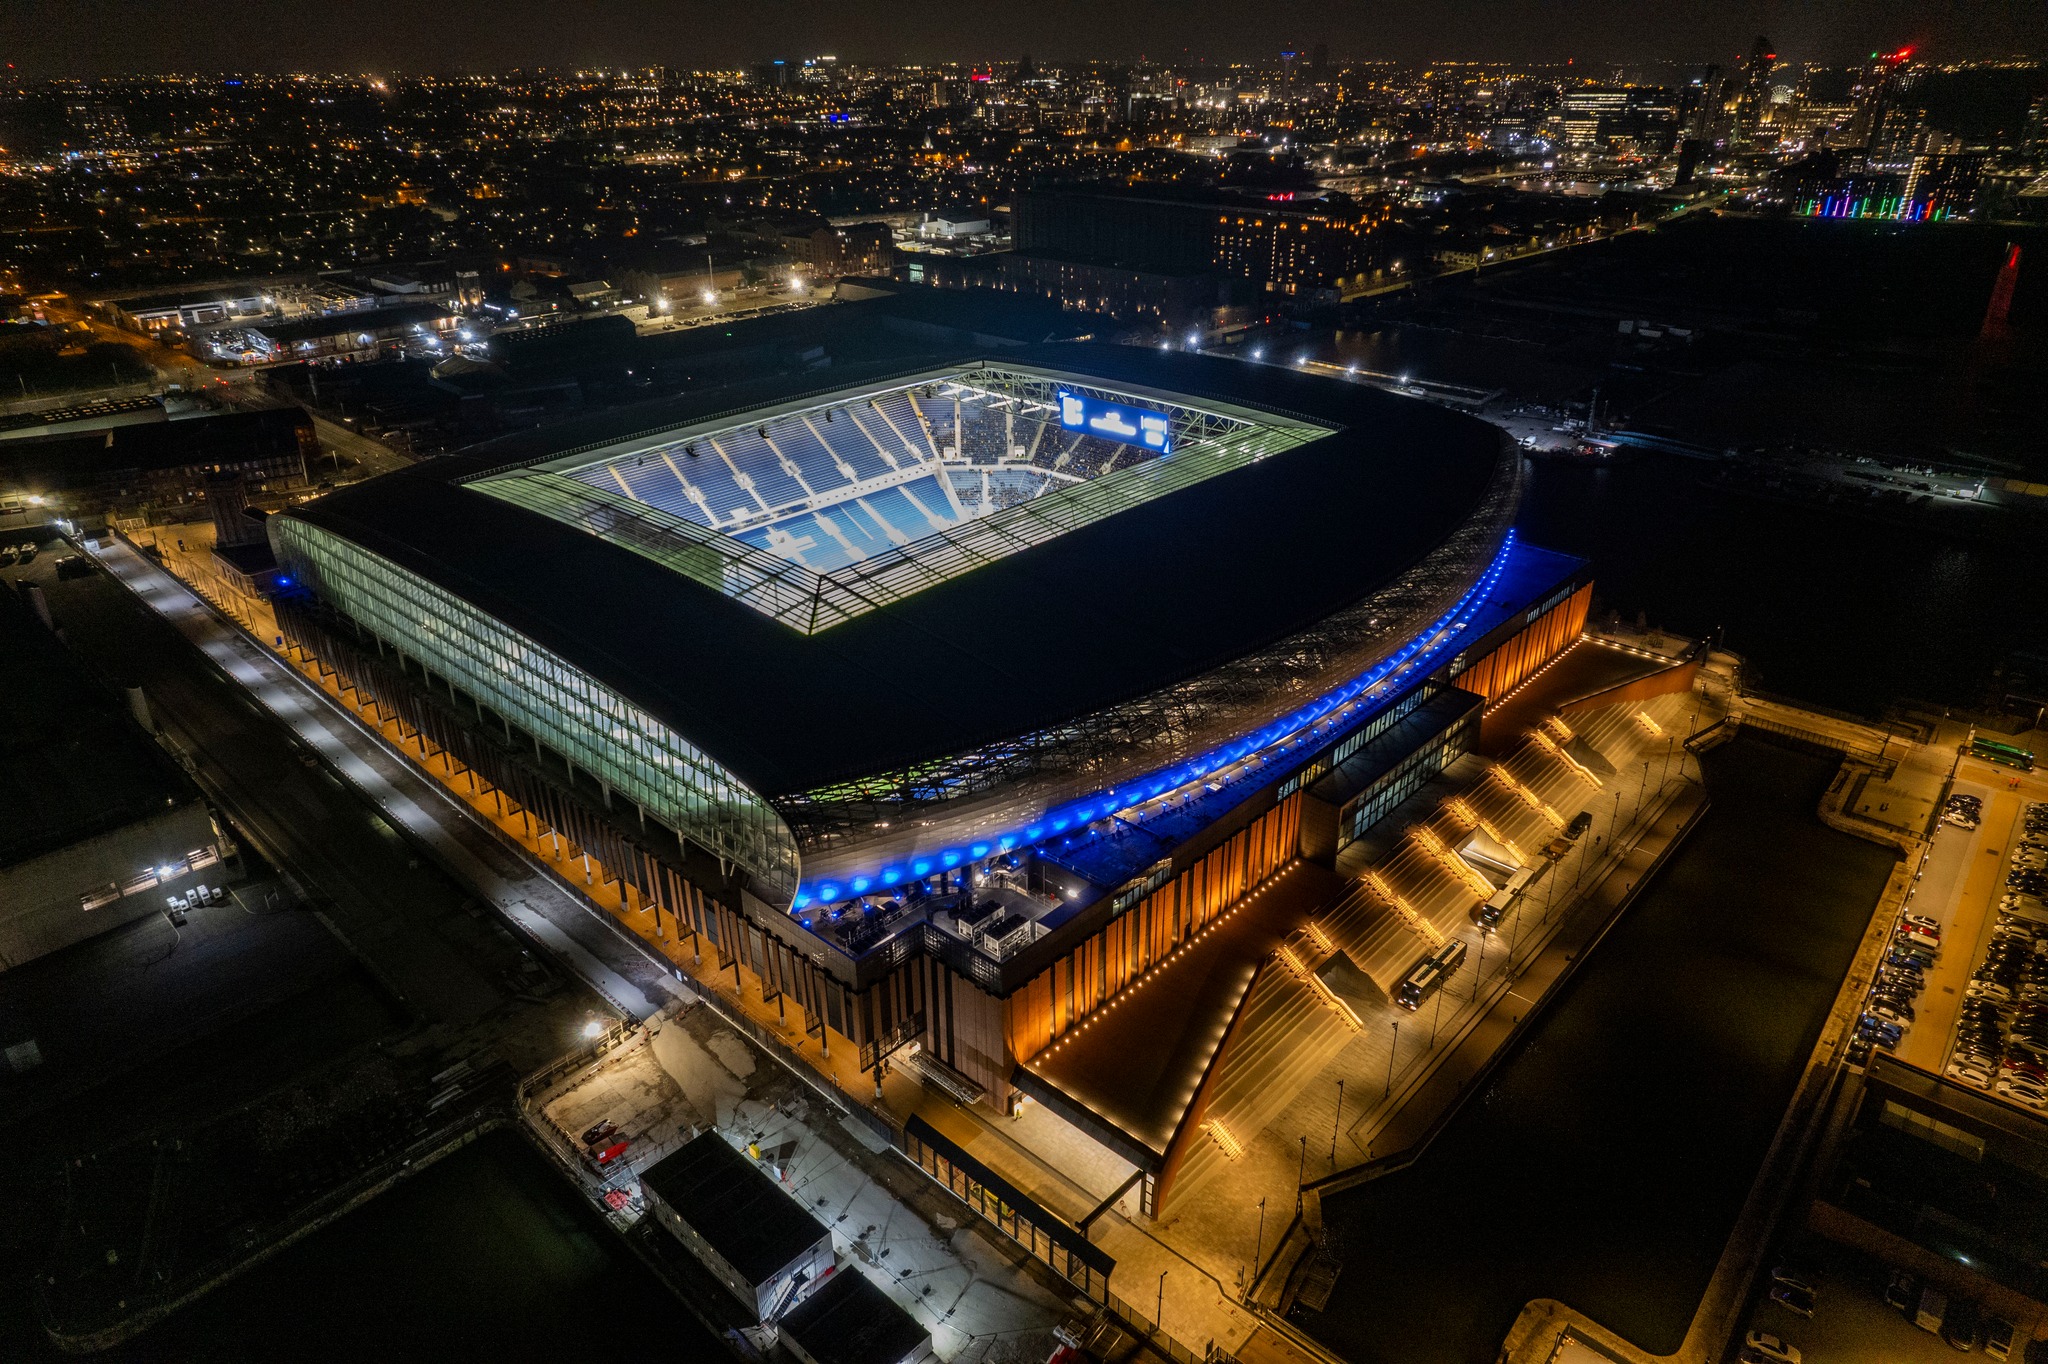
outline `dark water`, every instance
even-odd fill
[[[1518,527],[1535,544],[1592,558],[1599,595],[1631,619],[1640,610],[1655,624],[1697,636],[1723,629],[1726,647],[1746,657],[1769,689],[1827,706],[1873,715],[1903,696],[1962,706],[1981,703],[1995,668],[2016,647],[2048,648],[2048,535],[2029,541],[1970,543],[1905,532],[1813,509],[1755,500],[1701,488],[1695,480],[1708,466],[1671,455],[1647,454],[1606,469],[1532,460]]]
[[[457,1153],[100,1359],[128,1364],[238,1364],[261,1360],[432,1361],[589,1360],[620,1364],[660,1360],[667,1364],[724,1358],[720,1346],[550,1167],[515,1134],[501,1131]]]
[[[1887,851],[1823,827],[1813,813],[1837,763],[1746,738],[1706,755],[1712,808],[1672,862],[1568,986],[1533,1033],[1415,1167],[1325,1201],[1344,1266],[1326,1313],[1297,1313],[1298,1322],[1355,1364],[1485,1364],[1528,1300],[1554,1297],[1588,1313],[1654,1354],[1678,1348],[1892,863]]]

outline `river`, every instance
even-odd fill
[[[100,1358],[125,1364],[246,1364],[261,1360],[434,1361],[584,1359],[620,1364],[723,1359],[719,1343],[622,1244],[585,1200],[515,1133],[499,1131],[465,1148]]]

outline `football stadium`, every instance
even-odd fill
[[[1519,455],[1495,427],[1464,414],[1337,379],[1178,352],[1068,343],[727,387],[634,417],[514,438],[346,488],[270,521],[286,582],[275,605],[286,650],[465,779],[513,829],[576,858],[578,889],[677,969],[763,1012],[794,1062],[846,1094],[906,1068],[971,1110],[1014,1115],[1028,1099],[1124,1165],[1143,1212],[1155,1212],[1174,1178],[1232,1156],[1223,1038],[1253,1026],[1270,990],[1295,989],[1324,1020],[1397,997],[1413,957],[1447,942],[1424,899],[1367,870],[1377,828],[1476,746],[1507,697],[1580,640],[1591,590],[1586,563],[1515,540]],[[1560,833],[1584,768],[1561,725],[1551,747],[1455,803],[1466,823],[1428,835],[1463,915]],[[1005,1230],[1098,1297],[1110,1268],[1073,1211],[1048,1212],[966,1149],[972,1139],[921,1109],[883,1118],[887,1137],[957,1192],[1010,1209]],[[1346,913],[1367,937],[1394,922],[1399,940],[1341,950]],[[1216,958],[1179,988],[1151,984],[1176,960]],[[1323,905],[1327,931],[1282,947]]]

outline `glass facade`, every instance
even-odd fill
[[[621,696],[475,607],[339,536],[290,517],[273,522],[280,557],[299,581],[389,645],[467,690],[480,701],[699,846],[739,863],[760,878],[762,897],[788,904],[799,878],[799,855],[790,832],[770,805],[679,735]]]
[[[1477,742],[1480,716],[1476,710],[1407,756],[1373,783],[1339,816],[1343,843],[1355,841],[1408,797],[1414,794]]]
[[[1108,1302],[1108,1285],[1115,1261],[1088,1240],[1087,1234],[1051,1215],[973,1159],[915,1115],[905,1127],[904,1149],[919,1167],[1033,1255],[1097,1302]]]

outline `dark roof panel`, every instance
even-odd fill
[[[716,1131],[703,1133],[641,1174],[642,1186],[658,1196],[712,1246],[722,1258],[753,1285],[763,1284],[830,1234],[822,1224]]]
[[[930,1343],[930,1334],[913,1316],[850,1265],[836,1270],[822,1286],[778,1321],[780,1334],[814,1364],[899,1364],[923,1354]]]

